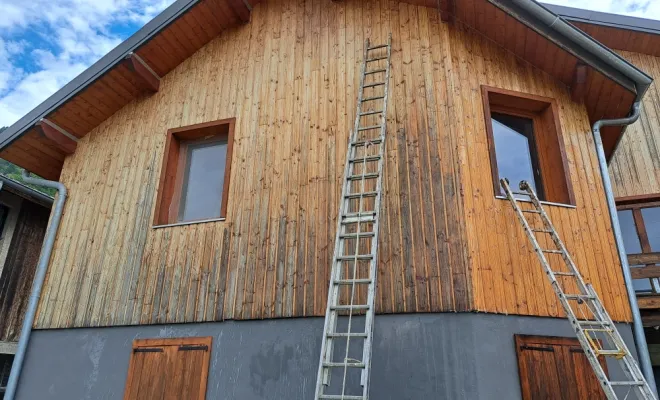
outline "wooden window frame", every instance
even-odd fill
[[[639,265],[644,264],[644,267],[640,267],[630,268],[632,279],[653,279],[660,278],[660,266],[655,264],[660,264],[660,252],[653,252],[648,237],[647,229],[641,210],[645,208],[660,207],[660,193],[644,195],[621,197],[615,199],[617,206],[617,211],[631,210],[632,212],[635,229],[639,239],[642,252],[638,254],[627,254],[629,265]],[[637,296],[656,295],[660,294],[655,292],[651,294],[640,292]],[[651,288],[654,289],[655,285],[651,282]],[[654,304],[651,308],[657,308]],[[643,308],[642,303],[639,308]]]
[[[153,222],[154,227],[192,224],[202,222],[221,220],[226,218],[229,195],[235,124],[235,118],[231,118],[170,129],[166,132],[166,138]],[[216,218],[185,221],[178,221],[180,201],[186,163],[187,146],[197,143],[212,142],[226,139],[227,144],[226,162],[225,166],[222,199],[220,206],[220,216]]]
[[[137,374],[133,373],[135,366],[135,357],[132,356],[141,349],[158,349],[163,347],[197,346],[206,346],[207,350],[204,355],[203,361],[204,365],[201,376],[200,383],[200,394],[198,400],[205,400],[207,390],[213,337],[207,337],[168,338],[140,339],[135,339],[132,344],[131,355],[129,362],[127,379],[124,394],[124,400],[132,392],[133,378]]]
[[[491,175],[495,197],[504,197],[499,181],[499,173],[497,165],[497,158],[495,148],[495,141],[491,119],[492,112],[497,113],[522,117],[532,119],[534,126],[534,133],[535,139],[533,144],[534,148],[529,151],[535,151],[540,164],[542,178],[540,183],[547,195],[548,184],[544,170],[544,153],[540,151],[538,136],[543,135],[552,135],[552,140],[557,147],[561,161],[562,175],[560,184],[565,192],[565,198],[555,202],[554,199],[545,199],[544,203],[554,203],[575,206],[575,199],[558,112],[558,107],[555,99],[488,86],[481,85],[482,97],[491,169]]]

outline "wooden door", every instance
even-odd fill
[[[552,337],[515,335],[515,339],[518,362],[522,396],[523,400],[565,400],[606,399],[598,381],[577,339]],[[607,370],[604,360],[601,360],[601,364],[607,374]]]
[[[134,340],[126,386],[124,400],[205,400],[206,392],[212,337],[203,338],[165,339],[150,339]]]

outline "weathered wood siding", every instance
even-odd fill
[[[660,193],[660,91],[655,81],[649,89],[644,98],[641,116],[637,122],[628,127],[609,166],[612,180],[616,197],[636,196]],[[660,79],[660,58],[649,55],[620,51],[621,55],[656,79]]]
[[[221,35],[165,77],[157,94],[131,103],[79,142],[77,152],[66,160],[61,180],[71,189],[36,323],[41,328],[323,315],[347,139],[353,121],[364,39],[380,44],[393,33],[392,77],[377,302],[378,312],[482,311],[559,316],[558,306],[507,203],[493,198],[480,93],[481,83],[558,98],[578,210],[553,208],[552,213],[597,289],[609,288],[604,300],[616,320],[629,319],[622,280],[617,265],[584,106],[572,103],[566,88],[463,27],[441,23],[436,10],[391,1],[267,0],[254,8],[250,24]],[[236,117],[235,142],[227,221],[156,229],[150,228],[166,129],[230,117]]]
[[[0,276],[0,341],[18,341],[19,336],[30,294],[34,275],[38,260],[48,221],[50,210],[25,199],[22,203],[3,270]]]

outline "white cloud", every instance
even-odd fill
[[[117,26],[143,25],[175,0],[0,0],[2,15],[0,19],[0,127],[12,124],[120,43],[126,36],[115,33]]]

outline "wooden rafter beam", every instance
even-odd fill
[[[451,21],[451,18],[454,13],[455,0],[438,0],[438,9],[440,13],[441,19],[443,22],[447,22]]]
[[[42,118],[36,125],[37,130],[46,138],[52,141],[56,146],[59,149],[66,154],[73,154],[77,147],[78,139],[74,136],[51,121]]]
[[[147,64],[137,53],[130,52],[126,58],[126,62],[128,67],[136,76],[144,89],[152,92],[156,92],[159,90],[160,78]]]
[[[571,96],[574,102],[582,102],[585,97],[587,89],[587,66],[583,64],[577,64],[574,70],[573,75],[571,89]]]

